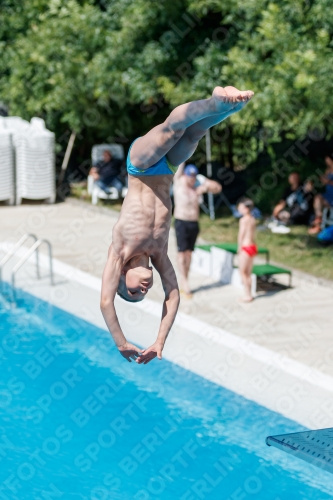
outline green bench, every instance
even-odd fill
[[[261,265],[254,265],[253,268],[252,273],[256,275],[257,277],[262,276],[272,276],[278,274],[289,274],[289,287],[291,287],[292,279],[292,272],[288,269],[273,265],[268,262],[270,257],[268,249],[259,246],[258,250],[258,254],[264,254],[266,257],[266,263]],[[209,252],[213,246],[214,247],[224,250],[233,254],[237,254],[238,247],[237,243],[221,243],[217,244],[196,245],[196,248]]]
[[[237,254],[238,248],[238,247],[237,243],[217,243],[219,244],[198,245],[196,245],[196,249],[197,248],[208,251],[213,247],[219,248],[223,250],[227,251],[233,254]],[[258,254],[265,254],[266,258],[266,262],[268,265],[269,261],[269,250],[265,248],[261,247],[258,247]]]
[[[273,265],[266,263],[268,264],[258,265],[254,265],[252,271],[252,273],[256,275],[257,277],[262,276],[270,276],[278,274],[288,274],[289,276],[289,287],[291,287],[292,283],[292,273],[290,270],[280,267]]]

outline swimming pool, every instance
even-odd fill
[[[3,298],[0,307],[0,357],[2,374],[0,392],[0,499],[49,500],[55,498],[93,500],[201,499],[222,500],[239,500],[251,498],[262,500],[327,500],[333,493],[331,475],[265,445],[265,436],[301,430],[299,425],[167,361],[155,361],[146,366],[130,364],[120,357],[107,332],[22,291],[14,309]]]

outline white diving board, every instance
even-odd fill
[[[333,473],[333,428],[329,428],[318,430],[301,432],[274,436],[270,436],[266,438],[266,444],[280,449],[281,450],[295,456],[331,473]]]

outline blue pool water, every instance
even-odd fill
[[[254,498],[258,500],[324,500],[332,498],[333,491],[331,475],[265,445],[266,435],[301,430],[299,425],[287,419],[166,361],[156,361],[146,366],[127,363],[116,351],[107,332],[29,295],[22,291],[16,307],[11,309],[3,299],[0,305],[0,351],[1,371],[0,408],[0,499],[50,500],[55,498],[93,500],[144,500],[148,499],[169,500],[238,500]]]

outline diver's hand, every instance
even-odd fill
[[[142,351],[140,356],[135,360],[139,364],[146,364],[156,357],[161,360],[162,358],[162,352],[164,345],[163,343],[156,341],[153,345],[146,349]]]
[[[130,343],[126,341],[126,343],[120,346],[118,346],[118,349],[121,355],[130,362],[133,360],[134,361],[136,360],[143,350]]]

